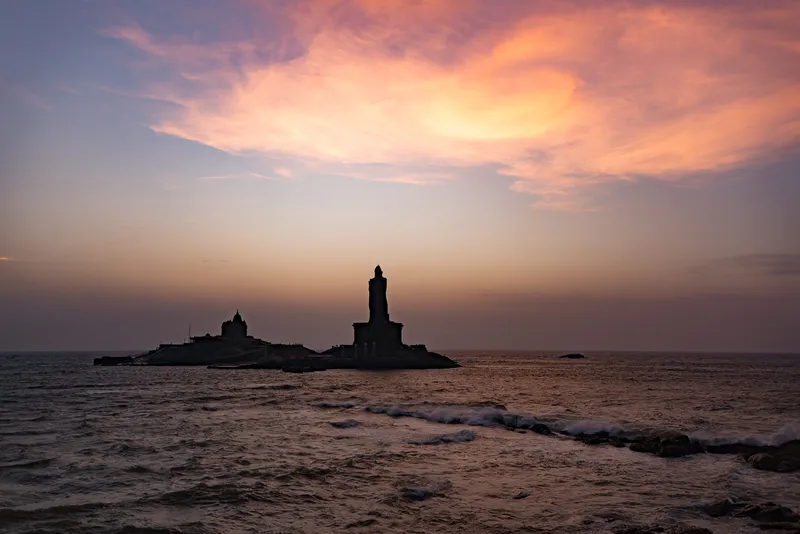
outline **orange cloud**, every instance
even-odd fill
[[[528,11],[503,18],[490,3],[440,1],[415,3],[360,0],[356,2],[324,1],[302,3],[289,16],[292,37],[302,45],[302,53],[283,59],[286,43],[263,44],[272,54],[269,61],[256,59],[260,45],[250,40],[203,44],[181,40],[158,41],[139,28],[120,28],[107,33],[131,43],[157,60],[170,62],[194,88],[190,94],[164,83],[151,88],[154,96],[181,104],[181,111],[151,126],[156,131],[193,140],[233,153],[248,152],[278,153],[323,163],[451,166],[456,168],[493,164],[514,180],[514,190],[538,195],[537,205],[561,209],[581,209],[588,187],[643,176],[664,180],[680,180],[690,173],[736,168],[773,151],[796,147],[800,132],[800,36],[800,5],[790,0],[727,5],[695,3],[562,2],[520,3]],[[425,175],[403,181],[426,182]]]

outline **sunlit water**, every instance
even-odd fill
[[[590,354],[587,360],[561,360],[539,353],[447,353],[465,365],[461,369],[399,372],[332,371],[297,375],[273,371],[218,371],[202,368],[92,367],[92,354],[0,355],[0,532],[195,532],[199,533],[304,532],[605,532],[622,523],[693,524],[721,532],[760,532],[748,519],[712,519],[703,512],[702,504],[725,497],[774,501],[800,511],[800,475],[757,471],[731,455],[701,455],[671,459],[514,430],[492,423],[502,411],[537,418],[564,429],[676,429],[703,439],[753,437],[768,443],[796,438],[800,427],[800,356],[751,356],[643,354]],[[452,434],[452,442],[438,443],[433,437]]]

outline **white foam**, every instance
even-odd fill
[[[772,444],[777,446],[789,442],[789,441],[800,440],[800,420],[796,420],[782,426],[779,430],[772,434],[770,440]]]
[[[415,405],[405,406],[395,405],[390,407],[382,406],[367,406],[365,410],[374,413],[382,413],[394,417],[411,417],[446,424],[463,424],[473,426],[490,426],[504,423],[503,419],[508,413],[500,408],[484,407],[479,408],[464,406],[457,406],[449,405],[445,406]]]
[[[383,406],[377,405],[367,406],[363,409],[371,413],[387,415],[393,417],[410,417],[445,424],[459,424],[471,426],[502,426],[518,429],[529,429],[538,423],[544,423],[551,431],[572,436],[589,435],[604,433],[612,436],[632,438],[659,432],[657,428],[639,429],[625,427],[619,424],[600,420],[587,419],[577,420],[540,417],[528,414],[508,412],[502,405],[478,404],[479,405],[439,404],[423,402],[415,404]],[[700,431],[687,435],[692,440],[707,445],[740,444],[758,446],[778,446],[793,440],[800,440],[800,420],[785,424],[770,436],[752,436]],[[332,408],[353,408],[355,403],[339,403],[325,402],[317,406]]]
[[[786,424],[773,433],[769,437],[761,436],[745,436],[727,433],[719,434],[713,434],[701,431],[690,434],[690,438],[699,442],[705,445],[718,445],[739,444],[757,446],[779,446],[794,440],[800,440],[800,419]]]

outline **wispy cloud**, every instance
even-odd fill
[[[274,177],[259,173],[253,172],[244,172],[242,173],[237,173],[217,175],[202,176],[197,179],[202,180],[265,180],[263,179],[269,180],[274,178]]]
[[[8,262],[17,261],[16,259],[11,257],[5,256],[0,256],[0,261]]]
[[[642,177],[679,182],[694,172],[725,170],[745,165],[764,154],[797,147],[800,123],[800,40],[795,21],[800,19],[800,4],[791,0],[756,2],[607,2],[586,3],[576,1],[521,3],[504,15],[490,2],[445,0],[417,3],[316,0],[297,2],[292,10],[276,14],[274,5],[245,2],[243,6],[258,6],[287,21],[277,42],[257,42],[242,27],[241,38],[201,43],[185,37],[159,39],[138,26],[115,28],[106,34],[130,43],[158,62],[173,67],[190,90],[171,82],[153,83],[150,95],[179,104],[181,110],[151,125],[155,131],[193,140],[234,153],[275,153],[335,164],[439,165],[460,168],[494,164],[513,181],[514,190],[536,195],[538,205],[558,209],[581,209],[592,200],[586,194],[594,186]],[[291,42],[301,49],[294,55],[284,53]]]
[[[772,253],[770,254],[748,254],[722,258],[712,262],[703,267],[702,272],[743,271],[774,276],[800,276],[800,254],[782,253]]]

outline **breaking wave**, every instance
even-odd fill
[[[502,404],[488,402],[472,404],[425,403],[402,405],[368,405],[363,407],[364,411],[374,414],[382,414],[392,417],[410,417],[443,424],[458,424],[472,426],[502,426],[511,429],[531,430],[538,431],[544,427],[551,432],[573,437],[581,437],[599,435],[625,438],[630,440],[661,433],[669,430],[664,428],[623,425],[602,420],[584,419],[568,419],[561,416],[537,416],[529,414],[509,412]],[[704,445],[720,445],[737,444],[759,446],[779,446],[792,441],[800,439],[800,421],[795,421],[786,424],[769,436],[714,435],[703,432],[688,433],[690,439]],[[354,403],[325,402],[317,404],[318,407],[351,409],[359,407]]]
[[[0,523],[21,521],[53,519],[82,513],[91,512],[104,507],[108,506],[108,503],[95,502],[97,503],[91,503],[67,505],[62,505],[32,509],[24,509],[0,508]]]

